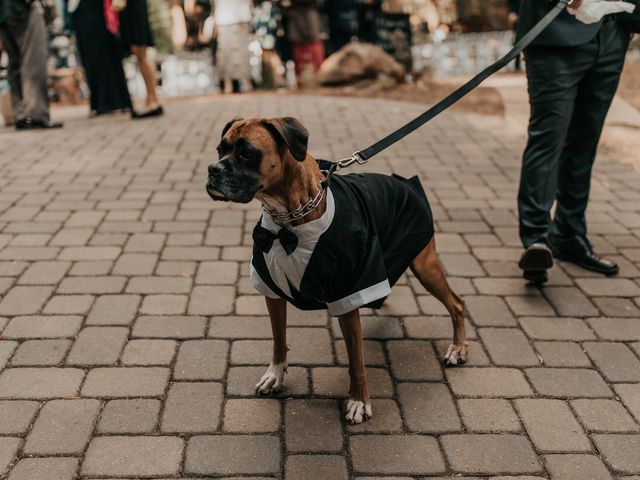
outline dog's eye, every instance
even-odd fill
[[[243,159],[248,160],[255,160],[257,157],[258,153],[252,150],[242,150],[238,152],[238,156]]]

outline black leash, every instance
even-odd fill
[[[481,72],[440,102],[402,127],[365,149],[355,153],[349,158],[337,162],[336,169],[348,167],[355,163],[364,164],[372,157],[391,146],[434,118],[454,104],[474,89],[490,76],[502,69],[522,53],[524,49],[532,43],[538,36],[569,4],[572,0],[560,0],[555,5],[521,40],[517,42],[509,53]]]

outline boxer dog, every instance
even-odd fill
[[[323,161],[314,159],[307,151],[309,133],[299,121],[290,117],[267,119],[234,119],[225,126],[218,149],[219,161],[210,167],[206,190],[214,200],[247,203],[255,199],[261,201],[264,212],[253,233],[254,245],[251,266],[251,280],[256,289],[265,296],[273,333],[273,353],[270,365],[256,386],[256,394],[271,394],[281,390],[287,367],[286,317],[287,302],[303,309],[328,309],[331,315],[338,317],[349,360],[350,397],[346,405],[346,420],[355,425],[372,416],[363,351],[363,342],[359,307],[379,308],[390,292],[390,288],[409,268],[428,292],[444,304],[452,318],[454,339],[443,359],[444,365],[460,365],[466,362],[467,355],[463,301],[450,287],[436,252],[431,211],[419,180],[376,174],[331,175]]]

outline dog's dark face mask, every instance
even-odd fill
[[[268,192],[282,180],[287,161],[303,161],[306,157],[308,138],[308,132],[296,119],[289,117],[284,118],[248,120],[235,119],[228,123],[223,130],[221,141],[218,147],[219,161],[207,169],[209,173],[206,188],[212,199],[240,203],[248,203],[260,192]]]

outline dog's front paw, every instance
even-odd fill
[[[347,422],[353,425],[359,424],[368,419],[372,417],[372,410],[371,403],[367,401],[367,403],[353,399],[349,399],[346,405],[346,413],[345,417]]]
[[[287,369],[287,363],[280,363],[278,364],[270,364],[267,370],[256,385],[256,394],[263,394],[267,395],[277,393],[282,389],[285,373]]]
[[[467,360],[467,350],[465,346],[460,346],[453,344],[449,346],[447,352],[443,358],[443,362],[445,366],[459,366],[465,364]]]

